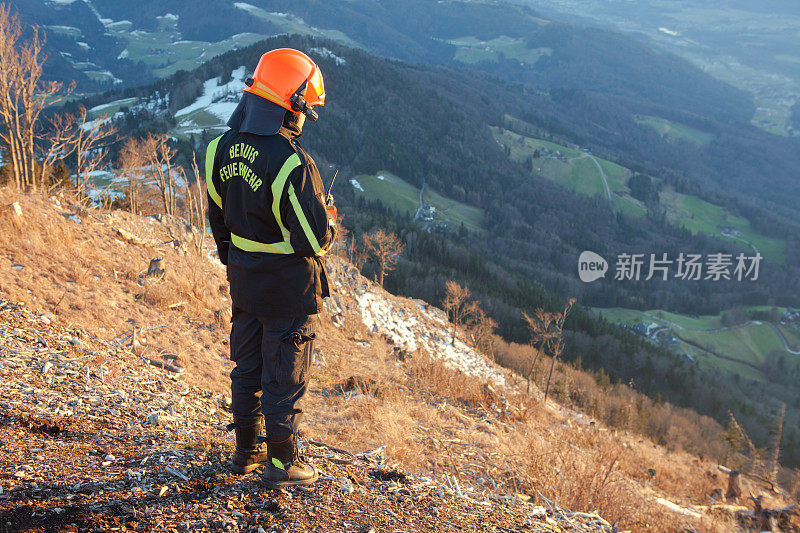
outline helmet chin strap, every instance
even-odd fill
[[[293,110],[296,112],[301,112],[306,116],[309,121],[315,121],[319,118],[317,113],[313,109],[306,101],[304,97],[308,84],[308,80],[305,80],[303,83],[290,98],[290,102]]]

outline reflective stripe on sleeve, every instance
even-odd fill
[[[207,189],[210,196],[215,203],[222,209],[222,200],[213,183],[213,168],[217,147],[222,135],[220,135],[209,143],[206,153],[206,161],[205,170]]]
[[[272,210],[274,217],[280,228],[284,239],[289,240],[289,233],[284,224],[280,212],[280,202],[283,194],[283,190],[289,175],[295,168],[301,165],[299,156],[295,153],[288,158],[281,168],[272,184],[271,188],[273,199]]]
[[[231,243],[238,248],[244,251],[251,252],[261,252],[279,254],[292,254],[294,251],[288,239],[284,241],[276,243],[262,243],[255,241],[233,234],[231,234]]]
[[[290,182],[288,190],[288,194],[291,204],[293,207],[297,218],[309,243],[316,256],[323,256],[327,251],[322,249],[308,221],[296,195],[293,185]]]

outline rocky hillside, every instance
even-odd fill
[[[599,516],[531,505],[515,496],[499,494],[490,499],[461,488],[455,476],[444,483],[428,477],[406,473],[387,463],[383,447],[364,453],[354,453],[314,441],[304,441],[309,458],[323,471],[321,481],[311,488],[274,492],[264,490],[255,474],[242,478],[230,475],[225,464],[231,449],[223,430],[229,416],[212,394],[154,368],[125,348],[82,331],[36,315],[24,307],[0,298],[0,349],[4,387],[0,392],[2,454],[0,458],[0,531],[208,531],[371,531],[402,528],[430,531],[454,531],[459,530],[510,531],[523,526],[533,531],[613,531],[609,524]]]
[[[225,471],[234,438],[223,429],[228,422],[227,295],[223,271],[207,246],[196,248],[197,235],[175,219],[140,217],[115,211],[86,210],[62,196],[23,195],[4,190],[13,207],[0,211],[0,369],[5,386],[0,392],[0,530],[55,531],[198,531],[600,531],[733,530],[736,512],[747,514],[747,507],[715,504],[709,495],[726,485],[715,464],[603,426],[582,414],[542,398],[538,389],[527,395],[522,380],[458,340],[451,346],[444,312],[424,302],[391,296],[335,256],[328,261],[336,291],[322,315],[304,426],[304,447],[324,477],[312,488],[270,493],[254,474],[240,479]],[[764,507],[781,508],[790,502],[752,480],[744,480],[745,494],[763,494]],[[148,263],[158,255],[160,268],[148,273]]]

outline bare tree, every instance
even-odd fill
[[[770,468],[768,475],[769,480],[773,482],[777,482],[780,465],[779,461],[782,436],[786,410],[785,402],[782,406],[780,415],[776,426]]]
[[[379,284],[383,286],[385,274],[392,270],[399,259],[405,246],[396,234],[385,232],[382,228],[372,233],[364,235],[364,245],[367,252],[378,264],[379,272]]]
[[[526,324],[531,334],[529,343],[532,349],[531,358],[531,363],[526,376],[527,383],[526,392],[530,393],[530,384],[535,371],[536,365],[543,351],[535,345],[540,342],[537,333],[541,323],[545,322],[546,318],[544,310],[540,308],[536,309],[534,317],[532,317],[523,312],[521,314],[523,320]]]
[[[175,212],[176,200],[173,161],[176,152],[169,144],[169,138],[165,135],[157,135],[149,134],[144,140],[144,149],[149,158],[148,162],[153,176],[155,179],[155,184],[160,193],[165,214],[172,216]]]
[[[0,138],[6,148],[17,187],[34,189],[40,185],[44,176],[37,170],[41,136],[43,131],[40,119],[44,109],[64,99],[74,88],[74,83],[65,89],[62,83],[42,81],[44,60],[42,50],[45,42],[36,26],[31,26],[31,37],[26,41],[22,40],[23,30],[18,17],[7,4],[0,4],[0,122],[3,126]]]
[[[193,231],[193,242],[195,249],[202,258],[205,239],[205,215],[206,211],[205,200],[207,194],[201,183],[200,174],[196,159],[196,153],[192,154],[191,164],[193,175],[193,185],[190,185],[186,175],[181,167],[180,172],[185,184],[185,192],[188,205],[188,213],[189,223],[191,227],[200,231]]]
[[[763,455],[762,450],[756,447],[742,426],[738,422],[731,411],[729,411],[729,432],[732,436],[725,438],[730,442],[735,439],[736,447],[740,449],[746,448],[751,460],[750,472],[760,471],[763,464]]]
[[[49,179],[57,162],[62,160],[75,151],[76,120],[75,115],[57,114],[49,119],[48,129],[50,134],[42,145],[43,150],[39,162],[39,168],[38,183],[44,184]]]
[[[87,197],[87,184],[93,173],[105,166],[110,146],[116,139],[117,128],[105,116],[89,122],[86,108],[81,108],[75,124],[74,133],[72,137],[76,161],[75,170],[75,176],[76,186],[80,195]]]
[[[451,341],[451,345],[454,345],[457,327],[461,325],[474,309],[467,300],[471,294],[469,290],[466,286],[461,286],[456,282],[451,280],[446,282],[445,287],[445,297],[442,303],[443,307],[451,321],[452,326]]]
[[[554,366],[558,358],[562,355],[564,347],[563,325],[576,300],[572,297],[565,306],[562,312],[549,313],[540,308],[536,310],[533,318],[522,312],[523,319],[526,323],[531,333],[531,343],[537,351],[528,374],[528,392],[530,384],[530,377],[540,354],[546,351],[551,357],[551,364],[547,380],[544,401],[546,402],[548,395]]]
[[[472,309],[469,314],[468,327],[470,340],[473,347],[488,356],[493,360],[495,359],[494,348],[494,333],[498,325],[496,321],[486,314],[480,307],[477,301],[471,304]]]
[[[127,180],[127,187],[126,193],[131,212],[135,214],[140,214],[140,203],[141,181],[148,158],[144,150],[144,144],[141,140],[131,137],[124,144],[120,152],[117,164],[123,177]]]
[[[128,194],[133,209],[138,209],[141,205],[140,199],[144,190],[152,183],[158,191],[164,214],[174,215],[177,207],[176,178],[185,177],[185,173],[175,166],[173,162],[176,151],[170,145],[168,136],[149,134],[142,139],[129,139],[123,147],[118,163],[129,181]]]
[[[356,236],[351,236],[348,240],[344,235],[338,239],[344,242],[346,238],[347,245],[344,248],[344,254],[347,259],[357,270],[361,271],[368,258],[368,253],[365,246],[360,246],[357,241]],[[345,230],[344,226],[340,226],[341,230]]]

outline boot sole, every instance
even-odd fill
[[[277,489],[295,486],[303,486],[310,485],[317,481],[320,473],[316,472],[314,477],[305,480],[289,481],[274,481],[270,480],[262,479],[267,488],[273,489]]]
[[[257,469],[258,467],[263,466],[263,463],[255,463],[250,465],[244,466],[239,465],[232,463],[230,465],[230,469],[233,473],[242,475],[250,473]]]

